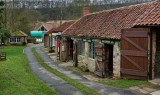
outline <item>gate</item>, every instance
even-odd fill
[[[121,46],[121,76],[124,77],[132,79],[148,79],[147,73],[148,73],[148,42],[148,37],[149,29],[147,28],[132,28],[130,29],[126,29],[122,31]]]

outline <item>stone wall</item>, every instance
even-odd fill
[[[95,70],[95,59],[89,58],[84,57],[86,56],[79,55],[78,58],[78,65],[80,66],[84,66],[88,68],[90,72],[94,72]]]
[[[113,47],[113,77],[116,78],[120,78],[120,55],[121,57],[120,50],[120,42],[115,42],[115,45]],[[94,72],[95,70],[95,59],[89,58],[88,55],[88,44],[89,43],[85,42],[85,54],[83,55],[79,55],[78,58],[78,65],[80,66],[84,66],[88,67],[88,68],[90,72]]]
[[[113,78],[120,78],[120,64],[121,60],[120,62],[121,58],[120,60],[121,56],[120,58],[121,55],[120,50],[120,42],[116,42],[113,48]]]
[[[87,63],[85,61],[85,56],[79,55],[78,56],[78,66],[86,66]]]
[[[87,42],[85,42],[85,49],[84,47],[85,51],[84,55],[78,55],[78,65],[80,66],[84,66],[89,69],[90,72],[94,72],[95,70],[95,59],[89,58],[88,49],[89,51],[89,43]]]
[[[88,68],[90,72],[94,72],[95,70],[95,59],[90,58],[87,60],[89,60],[88,64]]]

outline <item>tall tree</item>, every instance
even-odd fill
[[[8,29],[7,29],[5,24],[6,24],[5,20],[4,17],[5,19],[4,10],[4,2],[2,1],[0,1],[0,46],[2,42],[3,43],[6,43],[8,38],[10,35]]]

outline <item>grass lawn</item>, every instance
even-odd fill
[[[148,82],[143,80],[133,80],[123,79],[119,79],[117,80],[112,80],[104,81],[100,81],[100,83],[111,86],[117,88],[129,88],[129,87],[141,85],[148,84]]]
[[[24,47],[20,46],[12,46],[8,47],[4,47],[3,49],[0,49],[0,51],[3,51],[7,53],[7,60],[5,61],[0,61],[0,95],[59,95],[54,90],[47,85],[45,84],[36,77],[31,71],[28,66],[27,58],[23,52]]]
[[[41,65],[46,69],[51,72],[57,76],[61,78],[70,84],[77,88],[81,91],[85,93],[87,95],[101,95],[99,93],[92,89],[88,87],[77,81],[72,79],[69,77],[68,77],[62,73],[53,68],[52,68],[45,63],[44,61],[36,51],[35,48],[32,48],[32,51],[35,56],[37,59],[37,60],[40,64]]]

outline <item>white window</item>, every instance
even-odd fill
[[[17,42],[21,42],[21,41],[20,37],[17,37]]]
[[[11,43],[17,43],[21,42],[21,38],[19,37],[11,37],[10,40]]]
[[[56,46],[56,40],[54,36],[52,39],[52,46]]]

